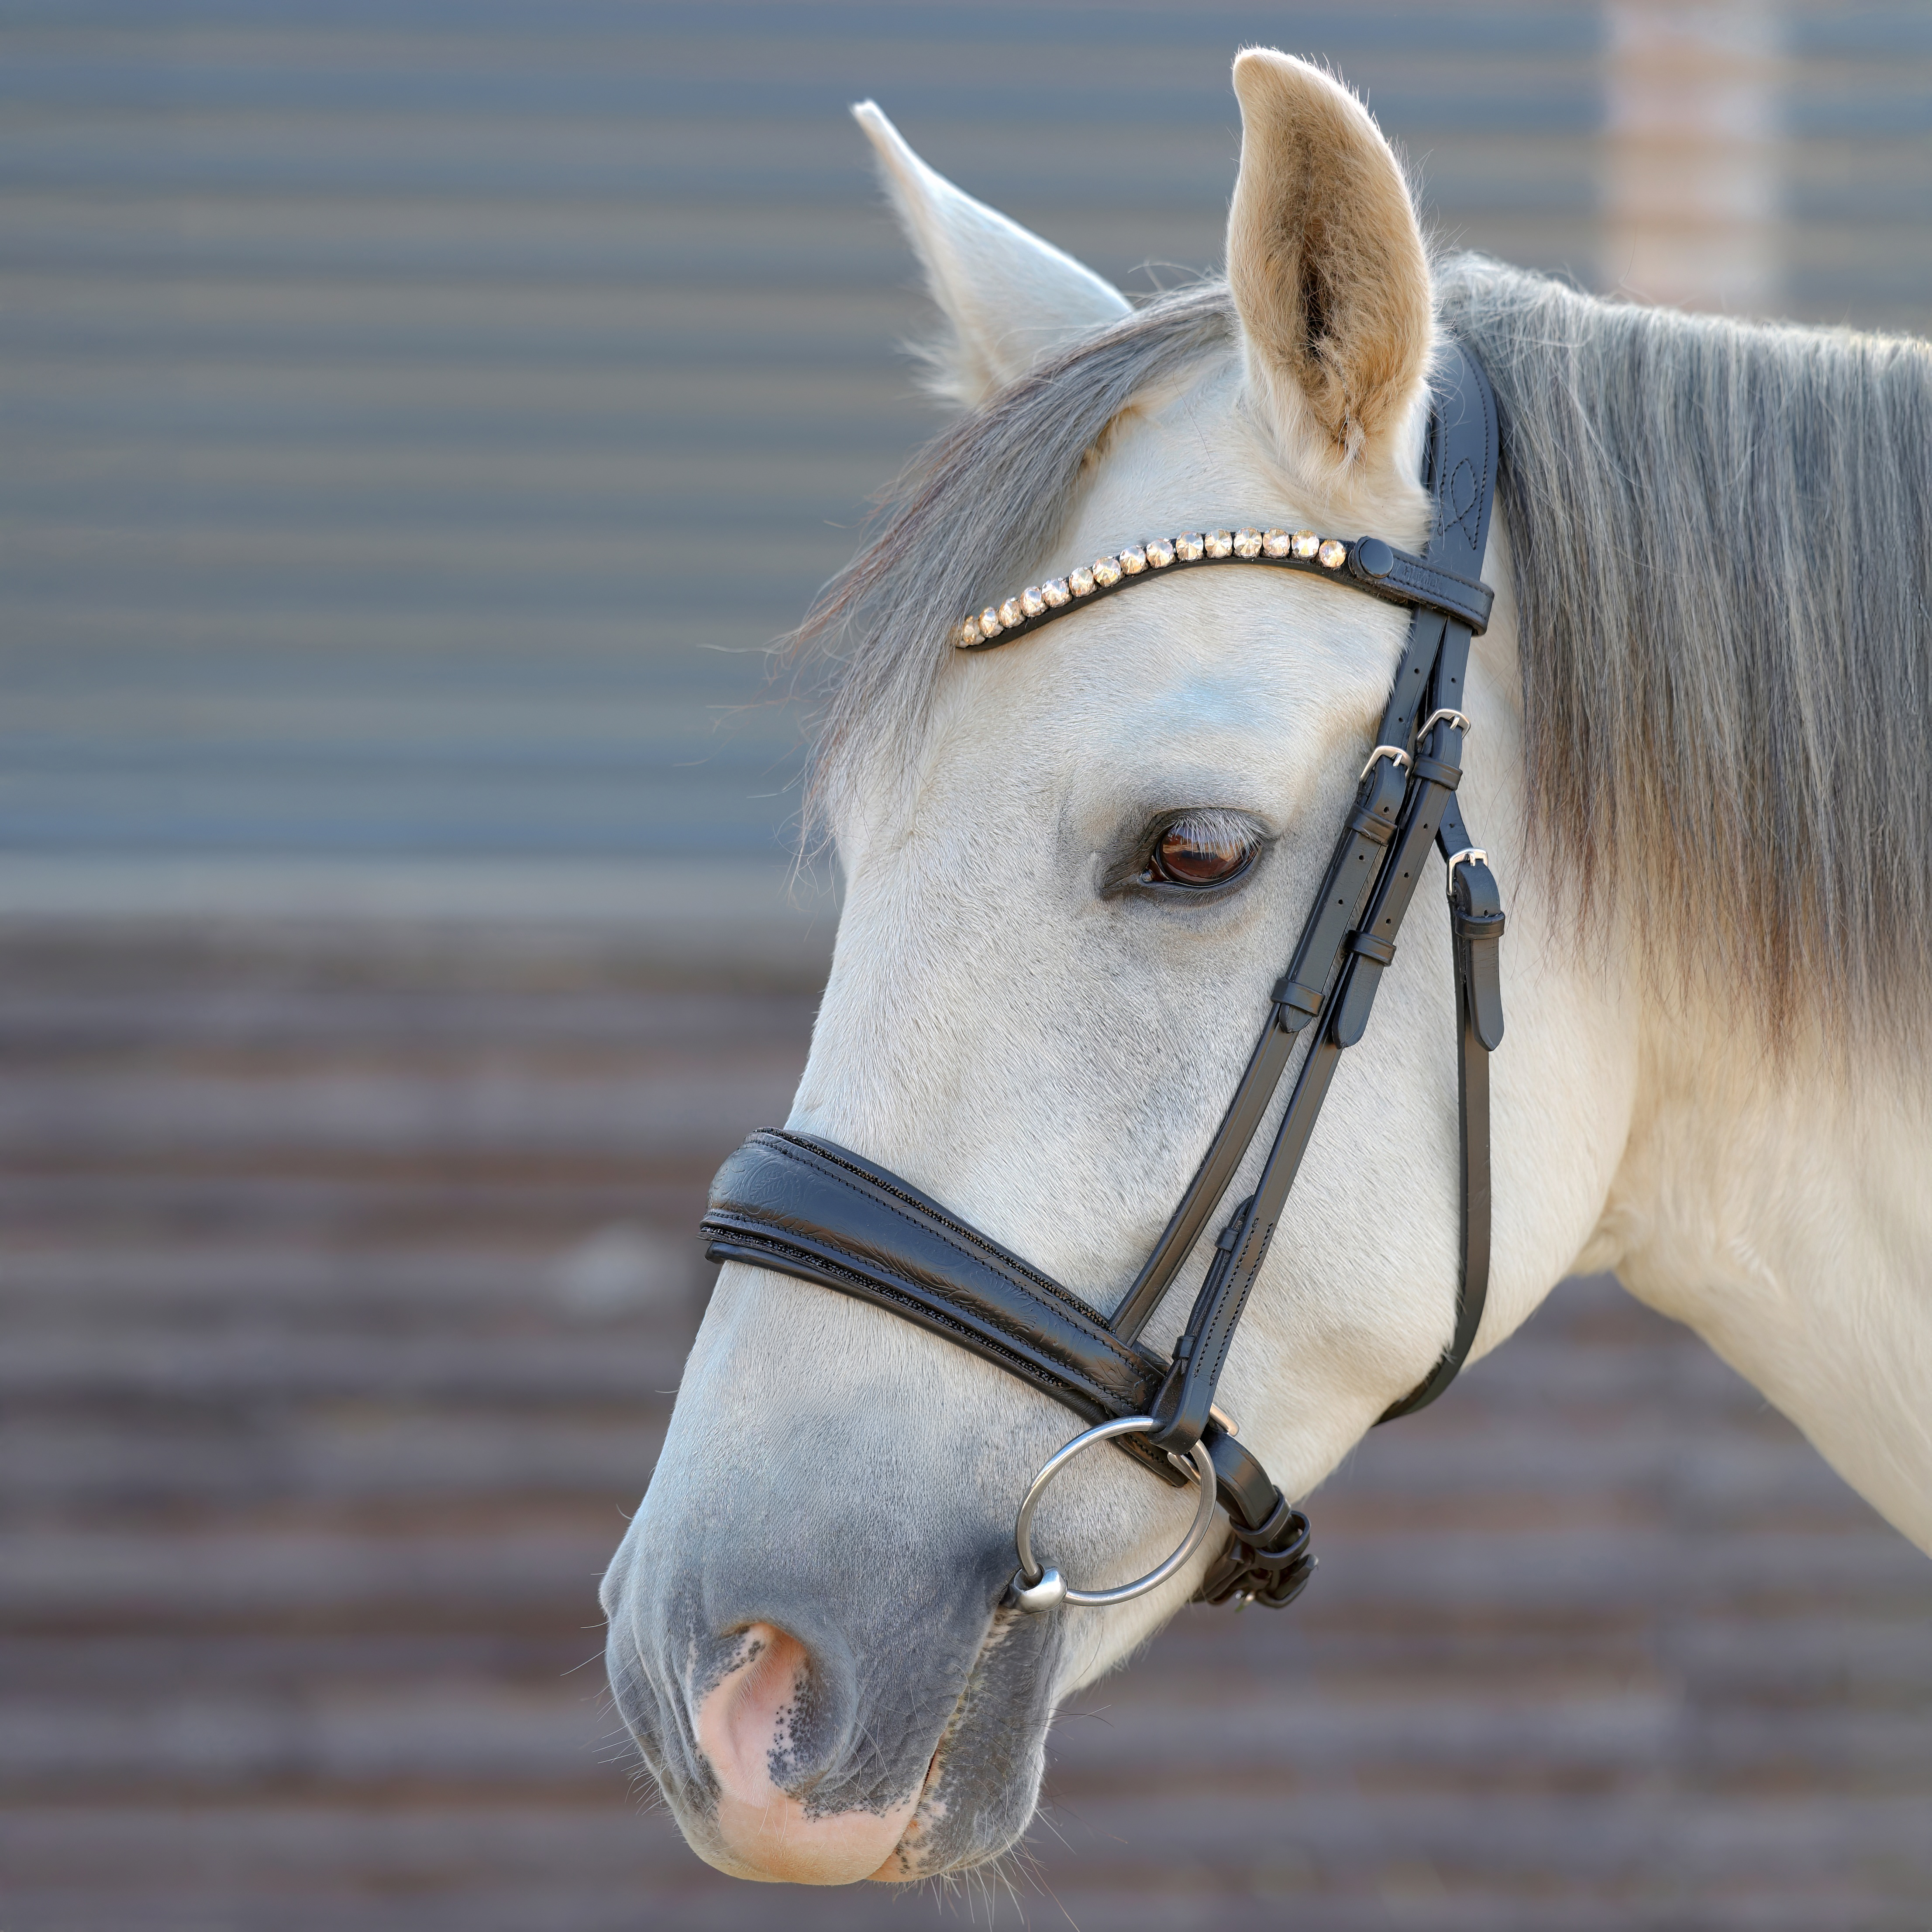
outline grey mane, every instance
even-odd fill
[[[1765,1019],[1916,1021],[1932,965],[1932,792],[1924,764],[1932,736],[1932,348],[1917,340],[1758,326],[1604,302],[1486,260],[1461,258],[1438,280],[1442,320],[1472,343],[1496,387],[1507,439],[1501,482],[1520,621],[1532,842],[1546,866],[1572,879],[1587,910],[1627,910],[1678,964],[1700,963],[1730,980]]]
[[[1910,1027],[1922,1019],[1932,967],[1932,791],[1923,763],[1932,740],[1932,349],[1919,341],[1752,325],[1600,301],[1546,279],[1465,256],[1438,268],[1441,318],[1473,345],[1496,387],[1504,434],[1501,486],[1520,626],[1532,850],[1548,877],[1571,892],[1586,940],[1612,916],[1636,920],[1654,958],[1714,975],[1772,1030],[1795,1017]],[[1237,328],[1225,284],[1209,282],[1159,299],[1016,383],[951,427],[914,460],[881,510],[877,538],[830,587],[793,642],[829,673],[808,802],[819,824],[847,775],[887,747],[914,742],[958,619],[1047,559],[1112,424],[1138,393],[1191,368],[1234,356]]]

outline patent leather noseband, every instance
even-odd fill
[[[1463,344],[1448,339],[1438,358],[1424,475],[1433,504],[1432,535],[1422,558],[1374,539],[1283,543],[1161,539],[1077,573],[968,621],[964,648],[1003,643],[1079,608],[1074,598],[1120,590],[1201,560],[1283,562],[1412,609],[1411,626],[1378,733],[1318,896],[1286,970],[1273,988],[1254,1051],[1220,1124],[1161,1236],[1111,1317],[885,1169],[815,1136],[771,1130],[752,1136],[718,1174],[702,1226],[711,1258],[748,1262],[870,1301],[984,1357],[1095,1425],[1042,1469],[1027,1495],[1016,1532],[1019,1565],[1006,1600],[1022,1610],[1119,1600],[1156,1586],[1180,1567],[1208,1520],[1204,1496],[1190,1541],[1148,1576],[1111,1591],[1072,1591],[1030,1551],[1030,1513],[1047,1479],[1088,1440],[1106,1439],[1171,1485],[1212,1478],[1231,1532],[1196,1592],[1197,1600],[1286,1605],[1312,1574],[1308,1522],[1241,1444],[1214,1399],[1239,1324],[1342,1053],[1360,1040],[1432,843],[1446,860],[1458,1022],[1460,1197],[1459,1287],[1450,1342],[1430,1375],[1379,1420],[1411,1414],[1438,1397],[1466,1360],[1482,1317],[1490,1266],[1490,1210],[1488,1058],[1503,1036],[1497,946],[1505,923],[1496,884],[1457,810],[1469,645],[1486,621],[1491,593],[1480,581],[1498,458],[1496,407],[1487,378]],[[1310,1036],[1254,1192],[1226,1218],[1183,1333],[1166,1358],[1142,1342],[1142,1332],[1205,1232],[1255,1139],[1305,1033]]]

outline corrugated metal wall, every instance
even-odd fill
[[[922,324],[908,258],[878,202],[847,103],[874,94],[938,166],[1134,290],[1215,262],[1239,129],[1226,70],[1237,44],[1262,39],[1326,58],[1359,87],[1418,166],[1441,232],[1523,262],[1600,280],[1604,16],[1587,6],[1189,7],[472,4],[101,4],[0,8],[0,908],[116,908],[532,903],[544,891],[642,905],[681,858],[771,862],[792,807],[797,724],[765,685],[760,647],[847,556],[867,496],[932,423],[893,346]],[[1924,328],[1932,316],[1932,16],[1907,5],[1776,16],[1781,308],[1800,316]]]

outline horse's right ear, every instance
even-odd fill
[[[1384,487],[1410,478],[1414,453],[1400,447],[1426,376],[1432,342],[1432,284],[1420,227],[1398,160],[1366,110],[1346,88],[1314,66],[1270,50],[1249,49],[1236,59],[1233,77],[1244,122],[1239,176],[1230,213],[1228,248],[1229,281],[1245,338],[1250,380],[1286,460],[1309,465],[1321,483]]]
[[[1040,358],[1083,333],[1127,314],[1130,304],[1115,288],[1051,244],[962,192],[920,160],[876,104],[866,100],[851,110],[877,152],[884,183],[922,265],[930,293],[952,327],[952,339],[933,352],[938,392],[970,408],[1030,369]]]

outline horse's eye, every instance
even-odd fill
[[[1258,842],[1247,829],[1184,820],[1168,826],[1155,844],[1149,860],[1147,877],[1166,884],[1198,889],[1225,884],[1244,871],[1253,858]]]

